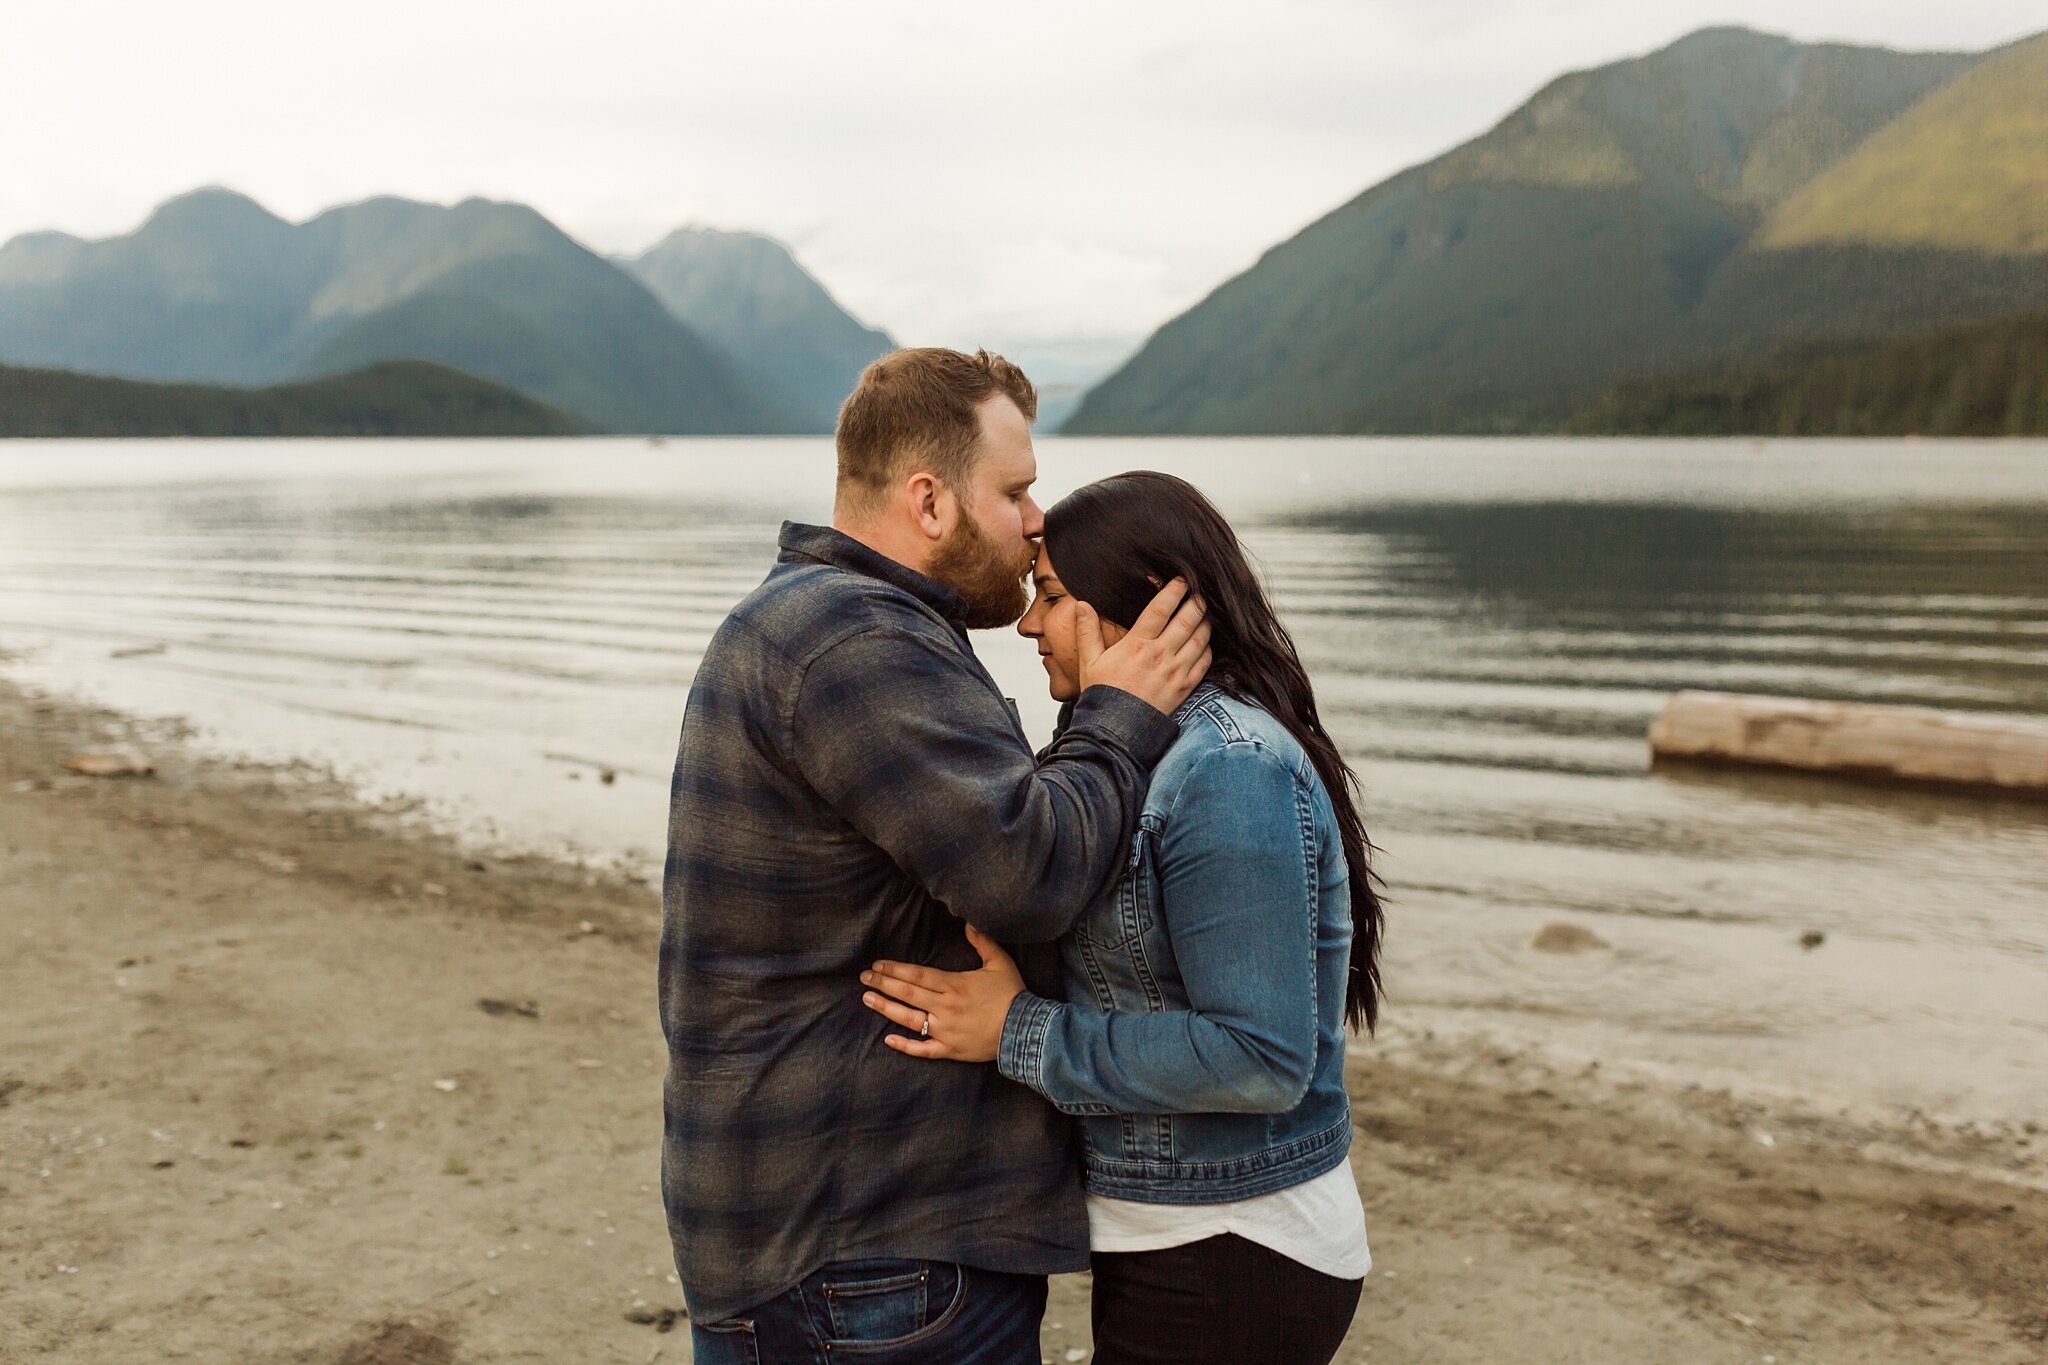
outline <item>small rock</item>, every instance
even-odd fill
[[[105,777],[132,776],[151,776],[155,771],[154,766],[147,760],[131,752],[113,752],[76,754],[65,759],[65,766],[73,772],[88,776]]]
[[[592,921],[586,920],[580,920],[578,924],[578,934],[590,935],[598,932],[597,927]]]
[[[1065,1352],[1064,1359],[1068,1362],[1077,1362],[1085,1360],[1088,1352],[1082,1348],[1070,1348]]]
[[[1775,1139],[1771,1134],[1760,1127],[1755,1125],[1750,1125],[1745,1128],[1746,1135],[1757,1144],[1766,1148],[1775,1148]]]
[[[615,784],[617,775],[615,771],[609,768],[601,770],[599,777],[600,782],[604,785],[611,785]]]
[[[459,1082],[451,1077],[433,1080],[432,1085],[436,1090],[444,1092],[453,1092],[458,1088]]]
[[[512,1002],[488,998],[480,998],[476,1004],[487,1014],[494,1016],[516,1015],[528,1018],[539,1018],[540,1008],[536,1001]]]
[[[249,855],[251,859],[272,871],[284,875],[295,874],[299,867],[297,860],[288,855],[278,853],[268,850],[252,850]]]
[[[670,1307],[658,1309],[637,1308],[627,1311],[623,1316],[626,1321],[640,1325],[652,1325],[660,1333],[666,1333],[672,1330],[678,1322],[688,1320],[688,1311],[682,1307]]]
[[[1824,932],[1816,930],[1810,930],[1801,934],[1799,941],[1801,947],[1806,950],[1812,950],[1824,944],[1826,937]]]
[[[429,881],[422,884],[422,893],[428,897],[439,898],[446,898],[449,894],[448,888],[440,883]]]
[[[1541,927],[1530,941],[1530,947],[1537,951],[1559,954],[1572,954],[1601,949],[1608,949],[1611,945],[1589,930],[1577,925],[1561,922],[1552,922]]]
[[[110,651],[109,658],[122,659],[160,655],[167,652],[167,645],[160,643],[150,645],[121,648]]]

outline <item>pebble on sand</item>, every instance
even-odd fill
[[[1606,941],[1583,927],[1563,922],[1552,922],[1541,927],[1531,939],[1530,947],[1537,951],[1562,954],[1572,954],[1611,947]]]
[[[1811,950],[1825,944],[1826,936],[1824,932],[1815,930],[1810,930],[1801,934],[1799,942],[1802,949]]]
[[[74,772],[89,776],[115,777],[120,776],[151,776],[155,771],[154,765],[140,755],[126,751],[74,754],[65,760],[65,766]]]

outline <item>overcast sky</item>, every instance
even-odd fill
[[[202,184],[228,184],[296,222],[328,206],[386,192],[448,203],[472,194],[529,202],[595,249],[636,252],[682,223],[758,229],[788,241],[849,308],[903,340],[1082,356],[1125,349],[1310,220],[1392,172],[1482,131],[1556,73],[1651,50],[1703,25],[1736,22],[1796,36],[1918,48],[1982,48],[2048,26],[2042,0],[1674,0],[1031,0],[1003,5],[845,0],[346,0],[0,0],[0,239],[42,227],[101,237],[131,230],[159,200]]]

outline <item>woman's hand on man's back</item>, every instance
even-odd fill
[[[860,978],[869,988],[862,1002],[913,1035],[886,1034],[884,1041],[893,1049],[915,1057],[973,1062],[991,1062],[998,1056],[1004,1024],[1013,1001],[1026,989],[1014,960],[996,942],[968,924],[967,939],[982,958],[982,968],[965,973],[881,960]]]

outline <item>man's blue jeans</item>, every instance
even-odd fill
[[[1040,1365],[1039,1329],[1047,1298],[1046,1277],[1008,1274],[940,1262],[873,1259],[829,1264],[784,1294],[730,1321],[692,1324],[694,1365],[828,1365],[841,1361],[870,1365]]]

